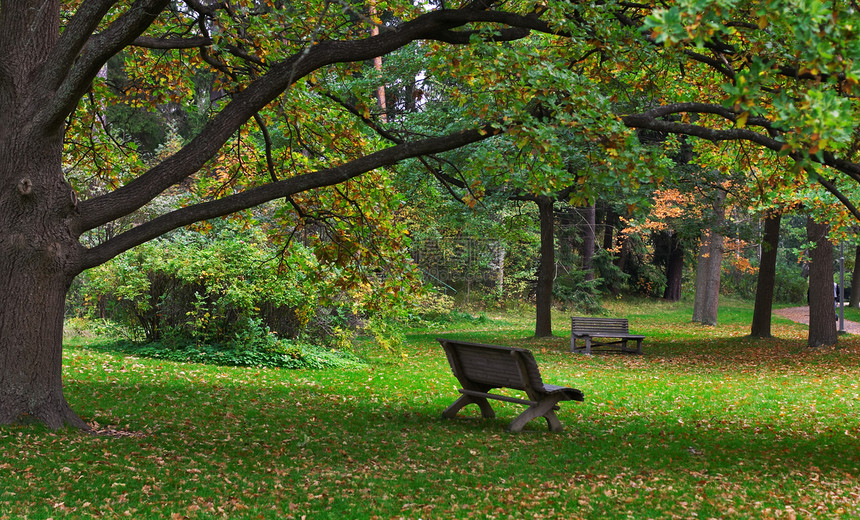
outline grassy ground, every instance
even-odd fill
[[[532,340],[530,316],[489,316],[484,320],[412,330],[401,356],[360,348],[371,361],[367,367],[348,371],[300,371],[245,369],[170,363],[96,352],[82,347],[83,339],[69,340],[64,357],[66,394],[74,409],[104,433],[99,436],[70,430],[47,431],[35,426],[3,427],[0,436],[0,519],[73,518],[408,518],[857,518],[860,514],[860,338],[844,336],[837,347],[808,351],[803,327],[776,319],[774,330],[779,339],[756,341],[746,338],[752,308],[730,301],[720,313],[721,325],[712,329],[689,323],[690,309],[682,304],[612,302],[609,314],[629,317],[633,332],[647,334],[643,356],[570,355],[567,315],[557,314],[556,338]],[[566,429],[560,434],[547,433],[545,422],[532,421],[529,433],[511,435],[504,430],[522,407],[496,402],[497,419],[481,420],[475,410],[463,419],[441,420],[440,413],[457,395],[456,383],[436,342],[437,335],[533,348],[546,381],[583,389],[585,403],[563,403],[558,415]]]

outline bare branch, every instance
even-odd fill
[[[132,43],[133,46],[154,49],[186,49],[204,47],[212,44],[211,39],[205,36],[200,37],[178,38],[137,37]]]
[[[55,90],[61,83],[75,63],[76,58],[92,36],[99,24],[107,13],[120,0],[85,0],[78,8],[64,30],[46,61],[46,66],[41,75],[40,81],[50,90]]]

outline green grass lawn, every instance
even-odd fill
[[[88,350],[82,338],[69,340],[64,354],[66,395],[75,410],[106,434],[94,435],[72,430],[48,431],[32,425],[0,428],[0,519],[81,518],[304,518],[308,519],[593,518],[858,518],[860,509],[860,338],[843,335],[838,346],[814,351],[805,347],[805,328],[775,317],[773,329],[779,340],[746,339],[752,306],[730,301],[720,311],[721,326],[710,328],[689,323],[690,309],[684,304],[608,302],[609,315],[629,317],[632,332],[646,334],[643,356],[569,354],[568,315],[557,314],[554,339],[529,339],[533,326],[529,315],[487,315],[487,319],[412,330],[401,354],[378,353],[369,342],[357,347],[370,364],[355,370],[290,371],[219,367],[149,360]],[[434,338],[440,336],[532,348],[547,382],[577,387],[585,392],[585,403],[564,402],[558,415],[566,430],[548,434],[544,420],[531,422],[528,433],[509,434],[505,428],[523,407],[494,401],[497,419],[481,420],[476,408],[457,420],[441,420],[441,411],[457,397],[457,385]]]

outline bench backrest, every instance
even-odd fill
[[[445,350],[451,369],[465,389],[475,385],[483,385],[493,388],[510,388],[522,390],[543,388],[543,384],[536,361],[529,350],[502,346],[463,342],[444,339],[438,339]]]
[[[578,334],[586,334],[590,332],[599,333],[612,333],[629,334],[629,329],[628,320],[621,318],[605,318],[583,317],[571,317],[572,331]]]

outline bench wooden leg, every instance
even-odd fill
[[[508,430],[512,432],[521,432],[525,425],[533,419],[540,417],[544,417],[548,424],[550,431],[558,432],[562,430],[562,426],[555,413],[557,403],[561,400],[562,396],[550,396],[528,408],[510,423]]]
[[[492,419],[490,418],[495,418],[495,413],[491,406],[486,398],[466,395],[461,395],[455,402],[443,411],[442,418],[456,418],[458,411],[469,404],[474,404],[478,405],[481,411],[482,417]]]

